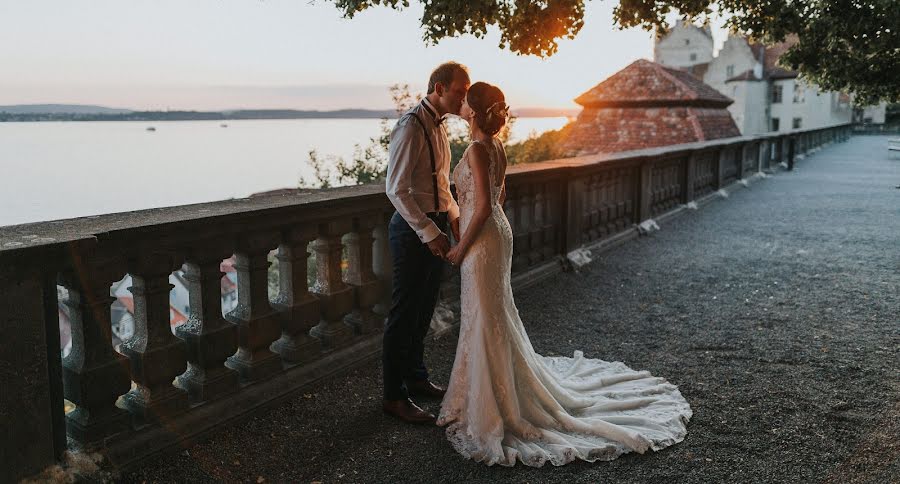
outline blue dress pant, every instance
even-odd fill
[[[393,279],[392,306],[387,320],[383,338],[383,370],[384,398],[389,401],[408,398],[405,382],[428,380],[428,374],[424,361],[424,339],[428,331],[438,297],[444,263],[442,259],[433,255],[426,244],[421,241],[416,233],[399,213],[395,212],[389,224],[389,245],[393,260]],[[446,212],[428,214],[442,231],[446,232],[447,218]]]

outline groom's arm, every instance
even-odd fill
[[[418,126],[407,117],[401,119],[391,136],[389,147],[389,159],[386,183],[386,194],[398,212],[416,233],[422,242],[427,244],[443,233],[420,207],[410,192],[412,185],[412,176],[415,166],[419,161],[425,148],[421,131],[416,132]]]

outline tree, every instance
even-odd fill
[[[715,14],[727,19],[726,24],[733,32],[749,36],[753,41],[771,44],[783,41],[794,34],[800,40],[780,58],[782,66],[799,72],[803,77],[827,90],[853,92],[860,104],[876,103],[881,100],[900,102],[900,13],[895,0],[621,0],[614,11],[614,22],[618,28],[639,27],[662,34],[667,30],[667,17],[674,12],[691,21],[707,22]],[[583,25],[585,0],[451,0],[447,1],[423,0],[424,12],[421,20],[426,43],[433,44],[444,38],[470,34],[482,38],[491,26],[498,28],[501,36],[500,46],[520,54],[547,57],[557,52],[559,38],[575,38]],[[386,6],[396,9],[408,8],[410,0],[332,0],[348,19],[372,6]]]

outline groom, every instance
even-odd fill
[[[459,208],[451,194],[449,177],[451,156],[446,129],[442,124],[446,114],[458,115],[470,84],[467,69],[459,63],[449,62],[437,67],[430,76],[426,97],[402,116],[392,131],[390,138],[386,193],[396,210],[389,224],[389,244],[393,260],[393,282],[392,305],[386,324],[383,341],[384,412],[410,423],[426,423],[434,420],[435,416],[416,405],[409,397],[441,398],[446,389],[431,382],[423,360],[424,347],[423,340],[427,333],[437,300],[445,254],[451,247],[446,233],[448,221],[457,240],[459,236]]]

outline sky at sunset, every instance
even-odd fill
[[[558,54],[547,60],[520,56],[498,49],[499,35],[496,31],[483,40],[470,37],[443,40],[436,46],[425,46],[419,24],[422,8],[416,3],[402,12],[375,7],[351,20],[343,19],[331,2],[302,0],[97,0],[77,2],[62,0],[0,0],[0,105],[46,103],[89,104],[138,109],[194,109],[203,110],[249,108],[289,109],[390,108],[386,86],[396,83],[409,83],[414,91],[422,90],[432,67],[448,59],[468,65],[472,78],[497,84],[506,91],[510,104],[514,107],[576,107],[572,99],[638,58],[653,59],[650,33],[637,29],[618,31],[612,25],[613,2],[588,1],[584,28],[576,39],[562,41]],[[724,30],[714,29],[717,46],[724,41]]]

